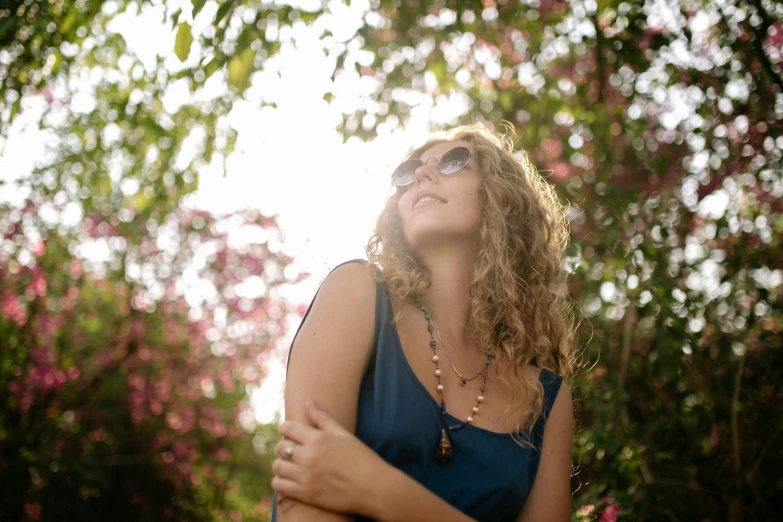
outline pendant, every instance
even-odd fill
[[[465,378],[461,376],[460,385],[463,386],[467,383],[466,382]]]
[[[440,462],[444,464],[448,463],[451,459],[452,454],[451,449],[451,443],[446,428],[443,428],[440,437],[435,454],[435,458]]]

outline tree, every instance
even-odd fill
[[[380,129],[402,125],[417,107],[433,106],[433,127],[486,120],[496,127],[503,119],[516,125],[515,145],[529,155],[572,208],[572,242],[565,290],[590,319],[585,372],[574,384],[581,429],[576,434],[575,518],[691,520],[769,520],[780,510],[781,486],[777,472],[783,456],[781,402],[781,233],[783,78],[783,9],[771,0],[665,3],[638,1],[416,2],[408,0],[374,0],[367,5],[362,28],[346,41],[330,33],[323,21],[331,14],[329,5],[309,11],[249,0],[195,1],[180,11],[164,10],[162,15],[176,32],[175,55],[149,69],[127,53],[122,39],[104,28],[117,11],[150,2],[54,3],[31,1],[0,19],[0,93],[3,137],[26,97],[42,92],[52,110],[72,100],[68,79],[85,70],[95,71],[95,108],[85,112],[71,111],[46,125],[64,139],[29,182],[43,195],[84,193],[84,215],[127,216],[116,223],[135,245],[138,224],[161,223],[196,182],[200,167],[230,154],[235,133],[225,121],[226,112],[297,26],[311,25],[335,60],[334,78],[363,77],[375,87],[342,122],[341,133],[371,140]],[[190,94],[202,94],[209,79],[227,82],[227,92],[204,102],[198,95],[169,113],[158,100],[172,82],[184,82]],[[126,197],[119,189],[126,178],[138,179],[139,189]],[[207,29],[194,35],[193,16],[204,18]],[[456,115],[443,109],[449,104],[463,107]],[[326,97],[340,102],[338,90]]]
[[[286,329],[291,307],[278,293],[278,287],[298,279],[290,270],[291,258],[280,250],[284,239],[275,218],[251,211],[223,217],[183,207],[183,198],[196,188],[198,168],[230,151],[230,135],[219,118],[228,104],[221,99],[187,104],[172,113],[163,108],[160,95],[175,75],[163,80],[164,63],[150,70],[126,53],[123,39],[105,29],[118,4],[107,2],[30,2],[0,12],[0,148],[11,143],[12,126],[23,119],[49,130],[47,145],[30,176],[1,182],[28,194],[21,208],[6,200],[0,203],[0,403],[0,517],[4,520],[107,520],[232,520],[263,517],[271,504],[270,467],[275,428],[256,425],[246,389],[262,380],[266,355]],[[232,234],[239,228],[253,235],[251,243],[237,246]],[[85,89],[93,93],[86,101],[77,98]],[[103,260],[88,252],[102,251]]]

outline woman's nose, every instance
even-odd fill
[[[435,174],[434,174],[433,170],[437,171],[437,158],[431,158],[415,169],[414,174],[416,181],[420,183],[424,177],[428,178],[431,182],[433,179]],[[434,169],[430,164],[434,159],[435,165]]]

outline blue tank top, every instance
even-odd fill
[[[449,432],[452,445],[452,460],[445,465],[438,462],[434,455],[442,425],[440,407],[407,363],[395,325],[391,323],[393,311],[385,283],[376,282],[375,337],[374,348],[360,388],[357,413],[356,436],[385,460],[473,519],[488,522],[515,522],[532,487],[537,471],[545,423],[564,377],[542,368],[539,379],[543,386],[545,402],[542,415],[533,428],[534,449],[520,447],[508,433],[493,432],[473,425],[465,425],[462,429]],[[461,424],[462,420],[446,413],[448,425]],[[521,431],[517,438],[530,441],[529,437]],[[371,520],[361,516],[354,516],[356,522]],[[272,522],[275,522],[276,497],[273,505]]]

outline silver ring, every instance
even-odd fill
[[[285,449],[284,453],[286,458],[290,460],[292,458],[293,450],[295,443],[292,442],[291,446]]]

